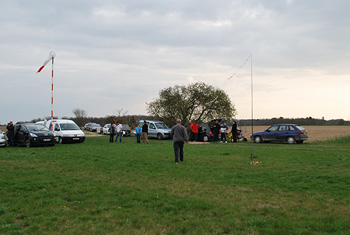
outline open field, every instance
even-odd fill
[[[339,138],[339,137],[350,136],[350,126],[302,126],[308,131],[308,135],[309,137],[308,142],[313,142],[329,140],[333,140]],[[251,126],[244,126],[239,128],[243,129],[242,130],[245,136],[246,136],[248,140],[252,132],[251,130]],[[254,132],[262,131],[266,130],[269,126],[254,126]]]
[[[175,166],[171,140],[160,141],[151,139],[149,144],[137,144],[134,137],[123,138],[123,143],[108,143],[108,136],[88,138],[84,144],[58,145],[53,147],[31,148],[20,147],[0,149],[0,234],[180,234],[350,234],[350,137],[324,142],[309,142],[297,145],[281,144],[254,144],[254,160],[262,163],[255,165],[250,164],[252,144],[244,142],[223,144],[185,145],[185,162]]]

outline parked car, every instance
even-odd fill
[[[298,143],[302,143],[308,139],[308,137],[306,129],[298,125],[292,124],[275,124],[277,125],[273,125],[266,130],[262,132],[257,132],[252,134],[250,139],[256,143],[275,141],[286,142],[290,144]]]
[[[122,127],[123,136],[130,136],[131,132],[131,129],[129,125],[127,124],[122,124],[121,123]]]
[[[54,132],[56,142],[61,143],[81,143],[85,141],[85,134],[75,122],[71,120],[61,119],[56,119],[52,120],[46,121],[45,126],[47,127]]]
[[[90,123],[86,123],[84,126],[84,130],[90,130],[91,125],[96,124],[91,122]]]
[[[111,125],[112,124],[107,123],[109,124],[105,124],[103,128],[103,134],[105,135],[109,135],[110,134],[109,129]]]
[[[24,145],[27,147],[38,146],[47,145],[51,146],[55,145],[54,133],[51,131],[46,127],[40,124],[30,123],[25,123],[23,124],[16,124],[15,127],[15,134],[14,138],[15,144]]]
[[[156,138],[160,140],[165,139],[171,138],[171,129],[163,122],[162,121],[146,120],[146,122],[148,126],[148,137],[151,138]],[[144,120],[140,120],[139,123],[142,128],[143,124]]]
[[[0,131],[0,147],[6,147],[7,139],[7,137],[6,137],[4,132]]]
[[[209,127],[209,125],[205,124],[199,124],[198,136],[198,140],[201,141],[207,142],[213,139],[213,135]]]
[[[89,126],[89,130],[93,132],[101,132],[99,131],[101,128],[100,124],[97,124],[95,123]]]

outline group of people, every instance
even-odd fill
[[[222,119],[219,123],[219,120],[216,120],[216,123],[212,126],[212,130],[214,138],[214,142],[218,142],[219,140],[219,133],[221,133],[221,138],[220,143],[224,143],[223,142],[227,143],[227,134],[228,126],[224,122]],[[234,120],[232,127],[232,131],[233,142],[237,142],[237,124]]]
[[[187,142],[191,139],[198,142],[199,129],[199,125],[191,120],[189,122],[189,134],[185,127],[181,124],[181,120],[177,118],[176,123],[171,129],[171,135],[173,139],[173,144],[175,159],[175,163],[183,162],[184,158],[184,151],[183,153],[184,143]],[[219,142],[219,134],[221,131],[221,143],[227,143],[227,132],[228,128],[226,124],[222,119],[220,123],[217,119],[216,122],[211,129],[213,133],[214,137],[214,142]],[[144,121],[143,126],[138,125],[135,131],[137,140],[137,143],[141,143],[141,137],[143,142],[148,144],[148,126],[146,121]],[[110,137],[110,142],[114,142],[114,137],[116,134],[115,142],[117,142],[119,136],[121,143],[122,141],[122,126],[118,121],[117,124],[112,123],[109,129]],[[237,137],[236,132],[237,126],[236,122],[233,122],[232,130],[234,141],[235,142],[237,141]]]
[[[121,125],[120,122],[115,123],[117,124],[111,123],[111,124],[109,128],[110,141],[111,143],[115,142],[113,141],[118,142],[118,136],[120,140],[120,143],[122,143],[123,130]],[[145,120],[141,129],[140,124],[136,129],[136,131],[137,143],[141,143],[141,137],[143,141],[143,143],[148,143],[148,126],[146,122]],[[115,138],[113,137],[116,136]]]

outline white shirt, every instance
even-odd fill
[[[122,130],[122,125],[120,124],[116,126],[116,132],[121,132]]]

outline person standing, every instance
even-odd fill
[[[214,142],[218,142],[219,138],[220,127],[219,120],[216,120],[215,124],[212,126],[212,130],[214,137]]]
[[[141,137],[142,129],[140,126],[140,124],[139,124],[135,131],[136,133],[137,143],[141,143],[140,142]]]
[[[183,154],[183,148],[185,140],[188,143],[189,140],[187,132],[184,126],[181,125],[181,120],[179,119],[177,119],[177,121],[176,125],[173,126],[171,130],[171,135],[173,139],[173,143],[175,158],[175,163],[178,164],[179,162],[179,150],[180,152],[180,161],[183,162],[184,155]]]
[[[191,122],[190,128],[192,133],[193,133],[193,135],[194,141],[198,141],[198,133],[199,125],[195,122]]]
[[[221,142],[222,144],[224,139],[225,141],[225,143],[227,143],[226,132],[228,128],[226,124],[225,124],[223,120],[221,120],[220,128],[221,134]]]
[[[147,143],[148,145],[148,126],[145,120],[143,123],[142,130],[142,134],[141,132],[143,143]]]
[[[9,141],[9,145],[10,147],[14,147],[14,126],[12,121],[10,121],[7,126],[6,129],[7,127],[7,136]]]
[[[111,123],[109,130],[110,135],[110,139],[109,142],[112,143],[114,142],[114,137],[116,133],[116,127],[114,123]]]
[[[116,143],[118,139],[118,135],[120,139],[120,144],[122,141],[122,134],[123,136],[122,130],[122,126],[119,121],[118,123],[117,121],[116,130],[116,136],[115,141]]]

